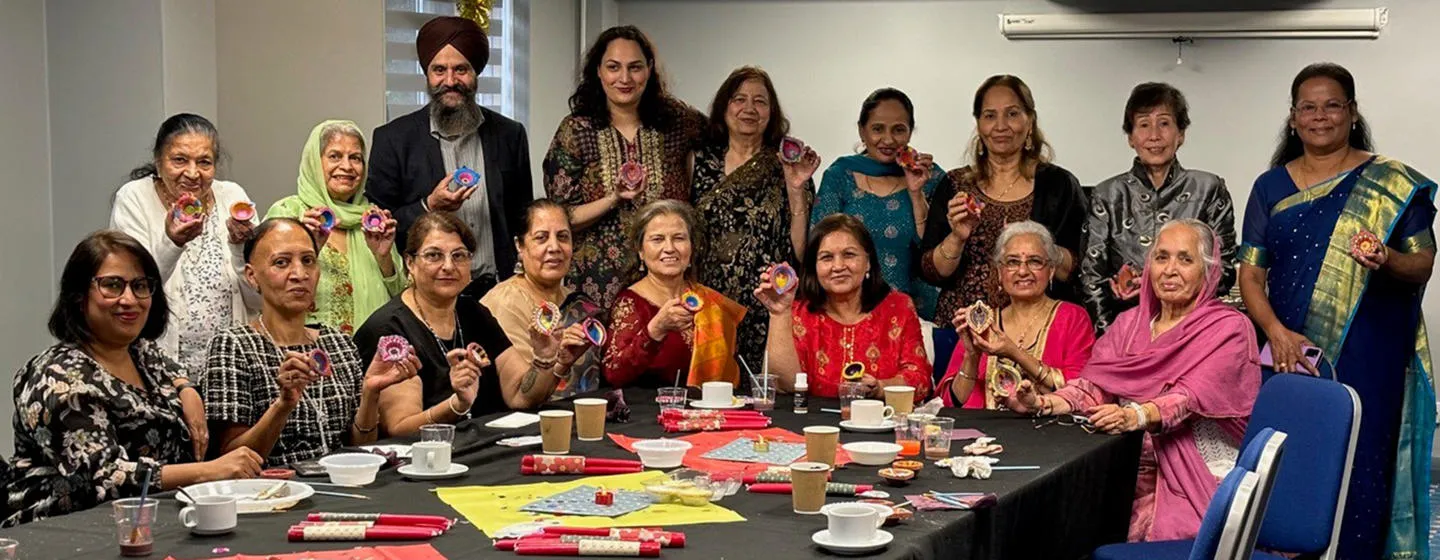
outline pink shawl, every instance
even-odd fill
[[[1260,385],[1257,344],[1252,324],[1245,315],[1220,301],[1215,294],[1222,268],[1214,265],[1207,276],[1193,311],[1169,331],[1151,340],[1151,322],[1162,308],[1150,281],[1150,266],[1147,261],[1143,274],[1139,306],[1119,315],[1114,326],[1096,344],[1092,357],[1081,375],[1109,394],[1133,401],[1145,402],[1165,393],[1180,392],[1188,395],[1190,413],[1206,418],[1232,421],[1220,423],[1238,439],[1243,432]],[[1218,484],[1199,452],[1189,424],[1151,436],[1157,462],[1155,517],[1148,540],[1193,538]],[[1219,243],[1212,231],[1212,258],[1219,262]]]

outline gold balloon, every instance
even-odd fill
[[[458,0],[456,4],[459,16],[476,22],[484,32],[489,33],[490,21],[490,16],[493,0]]]

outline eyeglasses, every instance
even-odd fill
[[[1297,114],[1307,117],[1311,117],[1316,115],[1322,111],[1328,116],[1336,116],[1342,114],[1348,108],[1352,101],[1341,102],[1332,100],[1326,103],[1322,106],[1311,103],[1303,103],[1297,106],[1293,109]]]
[[[130,280],[117,276],[100,276],[92,279],[92,283],[97,287],[101,295],[108,298],[120,298],[128,287],[136,299],[147,299],[153,295],[155,287],[155,281],[147,277],[141,277]]]
[[[447,256],[444,252],[437,250],[430,250],[419,254],[420,259],[427,264],[434,265],[438,265],[443,263]],[[451,261],[457,265],[464,265],[469,263],[474,255],[469,250],[460,249],[450,253],[448,256]]]
[[[1017,258],[1006,258],[1001,263],[1005,270],[1010,271],[1018,271],[1022,265],[1030,271],[1039,271],[1048,265],[1048,261],[1044,259],[1032,257],[1024,260]]]
[[[1046,418],[1040,417],[1031,418],[1034,429],[1040,429],[1051,425],[1072,426],[1079,426],[1088,433],[1095,433],[1095,429],[1087,417],[1082,415],[1066,414]]]

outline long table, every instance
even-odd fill
[[[1040,465],[1038,470],[998,471],[988,480],[958,479],[929,463],[912,485],[898,489],[880,486],[902,503],[901,494],[928,491],[995,493],[998,503],[980,510],[918,512],[910,522],[886,529],[896,535],[891,545],[869,557],[893,559],[1070,559],[1083,557],[1098,545],[1125,540],[1141,442],[1139,434],[1115,436],[1085,433],[1079,426],[1051,424],[1037,428],[1032,419],[1006,412],[947,409],[941,415],[957,418],[956,428],[977,428],[1003,443],[1002,465]],[[505,437],[539,434],[537,424],[517,430],[485,429],[486,416],[458,425],[454,460],[471,468],[463,477],[439,482],[408,482],[392,469],[381,472],[376,482],[364,488],[316,488],[368,495],[370,500],[315,495],[288,512],[242,517],[235,533],[219,537],[194,537],[176,520],[179,504],[168,498],[161,508],[155,534],[155,558],[197,559],[243,553],[263,555],[298,551],[353,548],[357,543],[287,543],[284,531],[311,511],[370,512],[381,511],[456,516],[432,491],[438,486],[498,485],[571,480],[578,477],[527,477],[519,474],[520,457],[538,452],[538,446],[518,449],[494,444]],[[793,514],[789,495],[750,495],[743,490],[720,503],[746,517],[745,523],[675,526],[689,537],[686,548],[663,550],[666,558],[827,558],[833,556],[812,543],[809,536],[825,527],[825,517]],[[21,558],[68,559],[118,557],[110,506],[104,506],[3,531],[0,536],[20,540]],[[449,558],[503,558],[513,553],[493,551],[491,539],[465,523],[429,543]],[[666,436],[657,423],[653,390],[629,389],[624,396],[634,411],[630,423],[609,423],[606,431],[634,437]],[[838,414],[820,412],[820,408],[839,408],[835,400],[812,399],[809,415],[795,415],[789,409],[789,398],[781,395],[779,408],[771,413],[775,425],[798,433],[807,425],[839,423]],[[635,458],[608,440],[600,442],[572,442],[572,453],[596,457]],[[834,481],[877,484],[876,468],[852,465],[835,470]],[[893,435],[842,432],[841,443],[866,440],[893,441]],[[549,408],[569,408],[569,402],[548,404]],[[951,452],[958,453],[963,441],[956,441]]]

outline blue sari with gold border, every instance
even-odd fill
[[[1420,308],[1424,285],[1404,282],[1385,274],[1373,274],[1350,256],[1350,238],[1361,230],[1370,230],[1399,252],[1434,251],[1435,183],[1398,161],[1377,156],[1353,170],[1305,189],[1298,189],[1284,167],[1277,167],[1258,177],[1247,206],[1239,256],[1241,263],[1268,269],[1268,298],[1282,324],[1322,347],[1337,380],[1354,388],[1362,400],[1362,419],[1340,538],[1339,558],[1388,558],[1428,558],[1428,503],[1429,467],[1436,412],[1429,347]]]

